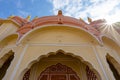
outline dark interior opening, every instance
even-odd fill
[[[8,57],[10,58],[8,58],[0,69],[0,80],[2,80],[3,76],[4,77],[7,70],[10,65],[12,60],[13,60],[14,56],[14,54],[10,56]]]
[[[120,80],[120,76],[112,63],[107,59],[107,61],[111,70],[112,71],[114,76],[116,80]]]

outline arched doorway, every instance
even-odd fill
[[[107,62],[116,80],[119,80],[120,78],[120,65],[111,55],[107,54],[106,57]]]
[[[55,65],[53,65],[47,68],[45,68],[47,69],[43,71],[40,75],[37,80],[80,80],[76,73],[69,67],[65,65],[60,64],[62,63],[58,63]]]
[[[66,53],[62,51],[57,51],[59,52],[53,53],[54,52],[47,54],[49,55],[43,55],[41,59],[32,65],[31,68],[28,69],[24,74],[22,78],[22,80],[101,80],[100,75],[95,70],[90,67],[92,66],[88,64],[90,63],[83,62],[77,57],[79,56],[75,57],[73,54],[69,53]]]
[[[9,67],[11,63],[14,58],[14,53],[11,49],[9,52],[5,54],[1,59],[0,57],[0,80],[2,80],[6,73],[8,68],[9,68]]]

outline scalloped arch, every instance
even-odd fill
[[[66,52],[64,51],[60,49],[60,50],[55,51],[57,52],[50,52],[46,55],[42,55],[40,56],[35,60],[31,61],[25,69],[20,73],[19,77],[21,80],[23,76],[27,70],[31,68],[32,65],[40,61],[41,59],[49,57],[51,55],[56,55],[58,53],[63,53],[65,55],[70,56],[76,59],[77,59],[83,63],[89,66],[91,70],[92,70],[96,73],[94,74],[97,74],[98,80],[101,80],[101,77],[97,70],[92,66],[92,64],[87,61],[86,61],[81,57],[77,55],[72,54],[74,53]]]

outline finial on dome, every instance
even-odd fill
[[[12,15],[7,18],[10,19],[14,17],[13,15]]]
[[[25,18],[29,21],[31,17],[30,15],[29,15]]]
[[[62,10],[59,10],[58,13],[58,15],[62,15]]]
[[[89,17],[87,17],[89,23],[93,22],[91,21],[93,20]]]
[[[83,21],[83,19],[81,18],[79,19]]]

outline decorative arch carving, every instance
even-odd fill
[[[23,78],[23,80],[29,80],[30,74],[30,70],[31,72],[30,68],[24,75]]]
[[[95,73],[98,79],[98,80],[101,80],[100,74],[94,69],[93,66],[91,65],[92,64],[84,60],[82,57],[75,55],[73,53],[67,53],[62,50],[59,50],[55,52],[50,52],[50,53],[48,53],[47,55],[42,55],[40,57],[39,56],[37,60],[35,60],[30,63],[29,64],[26,69],[26,68],[22,71],[20,75],[20,79],[22,79],[24,73],[25,74],[25,71],[28,71],[31,68],[31,66],[39,61],[43,58],[47,57],[46,58],[49,57],[50,55],[56,55],[57,53],[63,53],[65,55],[71,56],[71,57],[75,58],[81,61],[81,62],[83,62],[84,64],[88,65],[91,70],[94,71],[94,73]],[[24,70],[26,70],[24,71]]]
[[[45,80],[43,79],[47,80],[51,79],[50,80],[52,79],[59,80],[80,80],[76,73],[69,67],[65,66],[67,65],[63,65],[60,63],[55,64],[57,65],[53,65],[45,69],[39,76],[37,80]]]
[[[96,74],[88,67],[90,66],[86,66],[86,70],[87,80],[98,80]]]

